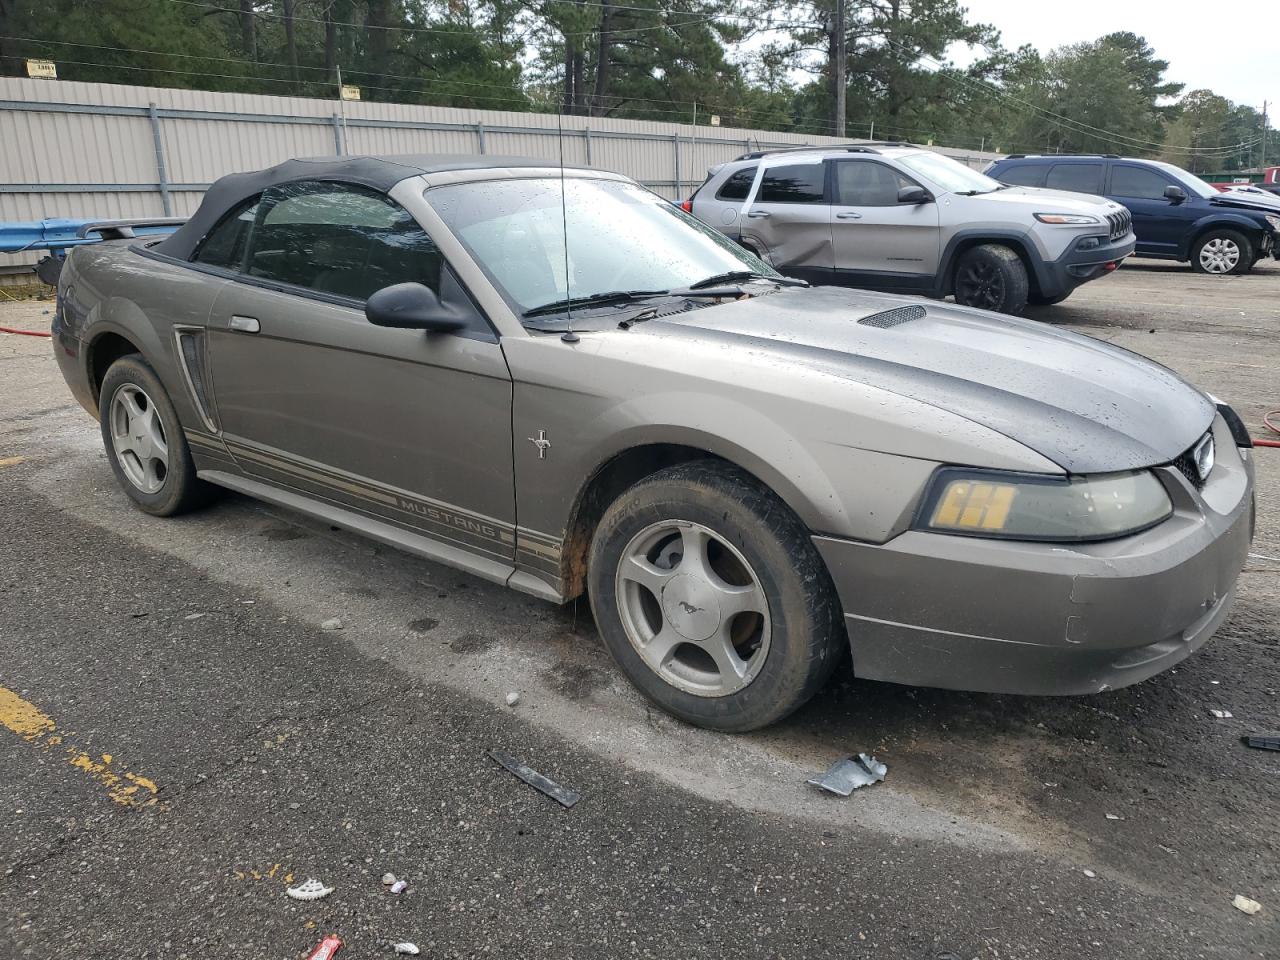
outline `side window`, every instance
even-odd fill
[[[747,199],[756,173],[757,167],[753,166],[737,171],[727,179],[715,195],[717,200],[740,201]]]
[[[917,185],[912,180],[883,164],[875,161],[850,160],[836,162],[836,203],[841,205],[860,206],[897,206],[899,188]]]
[[[422,283],[440,293],[442,258],[432,239],[407,211],[380,193],[345,183],[300,182],[269,189],[264,193],[253,232],[247,270],[248,275],[362,301],[388,285],[409,281]]]
[[[255,196],[236,208],[215,226],[201,242],[193,257],[193,262],[238,271],[243,261],[245,246],[256,216],[260,196]]]
[[[803,164],[793,164],[770,167],[764,172],[757,199],[758,203],[822,203],[824,198],[825,167],[822,162]]]
[[[1055,164],[1050,170],[1045,184],[1047,188],[1090,194],[1102,194],[1103,165],[1091,163]]]
[[[1171,183],[1162,175],[1141,167],[1117,164],[1113,165],[1111,195],[1130,198],[1145,199],[1163,199],[1166,187]]]
[[[995,178],[1003,183],[1016,186],[1041,187],[1045,185],[1046,168],[1042,165],[1032,164],[1021,164],[999,171]]]

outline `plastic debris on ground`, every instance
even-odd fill
[[[397,882],[397,878],[393,873],[387,872],[382,875],[381,882],[384,886],[391,886]]]
[[[572,808],[582,797],[579,793],[558,784],[511,756],[496,750],[489,750],[488,755],[494,760],[514,775],[556,801],[566,808]]]
[[[1209,712],[1213,717],[1221,719],[1233,718],[1233,715],[1230,711],[1221,709],[1214,709],[1210,708]]]
[[[296,887],[287,888],[286,893],[290,898],[301,901],[312,901],[320,899],[332,893],[334,888],[325,886],[321,881],[309,878]]]
[[[1125,819],[1123,817],[1110,813],[1106,813],[1105,816],[1106,819],[1112,821],[1122,821]]]
[[[389,889],[392,894],[399,894],[405,891],[408,885],[406,880],[397,879],[390,885]]]
[[[305,960],[331,960],[343,945],[342,940],[335,935],[329,935],[324,938],[312,951]]]
[[[420,951],[416,944],[407,941],[395,944],[394,951],[397,954],[413,956],[419,955]]]
[[[1274,751],[1280,751],[1280,733],[1275,733],[1271,734],[1262,734],[1246,735],[1241,738],[1243,743],[1247,746],[1258,749]]]
[[[843,758],[837,761],[823,775],[808,779],[808,783],[835,794],[847,797],[855,790],[884,780],[887,773],[887,766],[865,753],[861,753],[854,757]]]
[[[341,619],[337,618],[331,618],[321,621],[320,628],[325,631],[338,631],[343,629],[343,623]]]
[[[1087,878],[1094,879],[1097,875],[1095,871],[1088,869],[1083,869],[1083,873]]]
[[[1239,910],[1251,916],[1258,914],[1262,910],[1262,906],[1258,901],[1236,894],[1233,900],[1233,905]]]
[[[506,694],[505,702],[509,706],[514,706],[518,704],[520,697],[519,693],[515,691],[511,691]]]

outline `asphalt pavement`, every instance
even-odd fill
[[[328,932],[344,938],[342,958],[392,956],[393,943],[411,940],[429,957],[1087,958],[1258,958],[1280,956],[1280,754],[1245,749],[1240,734],[1280,727],[1280,450],[1259,450],[1259,533],[1232,617],[1211,644],[1175,670],[1136,687],[1085,698],[1035,699],[919,690],[842,678],[779,728],[734,738],[694,730],[648,708],[610,665],[583,605],[556,608],[232,494],[195,516],[159,521],[130,508],[108,470],[95,423],[70,401],[45,340],[0,335],[0,958],[300,958]],[[1250,426],[1280,403],[1280,264],[1244,279],[1195,277],[1176,267],[1131,265],[1034,316],[1148,353],[1238,406]],[[839,800],[803,782],[841,755],[867,750],[890,765],[887,781]],[[492,762],[490,748],[508,752],[583,796],[566,810]],[[0,306],[0,326],[47,327],[49,303]],[[284,891],[310,877],[334,888],[325,899],[301,904]],[[1237,893],[1264,904],[1253,918],[1231,907]],[[388,870],[409,883],[397,896],[379,881]]]

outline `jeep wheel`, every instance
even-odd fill
[[[138,354],[130,354],[111,364],[102,382],[99,404],[101,432],[110,464],[120,485],[137,506],[145,512],[159,516],[168,516],[184,512],[204,504],[214,488],[198,478],[179,419],[158,377]]]
[[[606,646],[629,680],[662,709],[692,724],[737,733],[765,726],[798,709],[825,683],[847,643],[840,608],[827,572],[803,525],[773,493],[735,469],[710,459],[667,468],[637,484],[608,508],[592,539],[588,575],[592,610]]]
[[[1252,244],[1246,236],[1234,230],[1212,230],[1200,237],[1193,246],[1191,258],[1193,269],[1202,273],[1222,275],[1248,273],[1252,268],[1255,258]]]
[[[1020,314],[1028,302],[1029,282],[1025,266],[1015,252],[1007,247],[995,244],[984,244],[971,249],[962,254],[956,268],[955,285],[955,300],[957,304],[1011,314]]]

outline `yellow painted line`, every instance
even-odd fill
[[[0,687],[0,724],[38,749],[51,752],[60,752],[67,763],[88,776],[105,789],[110,799],[123,806],[149,806],[157,803],[158,787],[154,781],[115,765],[113,754],[101,754],[96,758],[72,745],[66,744],[62,735],[54,733],[57,728],[55,721],[32,704],[6,688]]]
[[[0,468],[18,465],[26,461],[26,456],[12,456],[5,458],[0,458]]]

